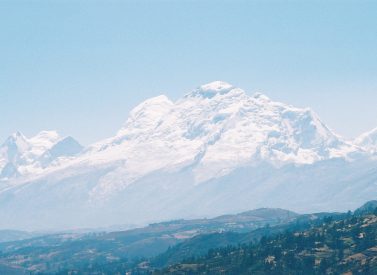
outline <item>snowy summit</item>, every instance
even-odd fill
[[[328,210],[342,204],[351,207],[349,197],[357,194],[359,199],[351,201],[355,206],[375,196],[373,176],[368,182],[360,180],[368,167],[374,167],[373,152],[375,144],[374,131],[353,142],[348,142],[328,128],[312,110],[274,101],[261,93],[251,94],[226,82],[216,81],[198,87],[175,102],[162,95],[144,101],[131,111],[128,118],[116,135],[83,148],[71,137],[62,138],[55,132],[42,132],[29,139],[18,133],[12,135],[0,148],[0,227],[11,224],[22,229],[26,223],[37,229],[47,219],[56,226],[68,227],[72,225],[93,226],[119,223],[118,219],[126,217],[131,222],[139,222],[196,216],[208,216],[240,211],[266,206],[286,208],[298,211],[313,211]],[[9,209],[19,209],[10,214]],[[331,196],[331,201],[322,199]]]

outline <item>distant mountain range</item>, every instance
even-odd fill
[[[165,96],[159,96],[145,101],[132,110],[126,122],[115,136],[83,148],[73,137],[61,137],[54,131],[43,131],[34,137],[28,138],[18,132],[10,136],[0,148],[0,228],[44,230],[54,229],[110,226],[116,224],[144,224],[149,222],[183,218],[213,217],[227,213],[236,213],[260,207],[270,207],[290,209],[297,212],[342,211],[355,208],[363,202],[377,198],[377,129],[362,135],[354,141],[345,140],[328,128],[312,110],[299,108],[274,101],[261,94],[248,95],[245,91],[224,82],[217,81],[198,87],[174,103]]]

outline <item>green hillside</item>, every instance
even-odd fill
[[[377,211],[371,212],[357,211],[357,214],[347,216],[341,219],[335,219],[331,217],[323,219],[321,224],[303,230],[293,231],[289,230],[270,237],[264,237],[257,243],[211,249],[205,256],[189,259],[160,270],[155,270],[153,274],[304,274],[377,274]]]

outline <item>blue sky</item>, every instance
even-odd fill
[[[130,110],[144,99],[164,93],[174,100],[201,84],[216,80],[223,80],[245,89],[251,94],[256,91],[264,93],[273,99],[304,107],[311,106],[328,125],[338,133],[347,137],[353,137],[377,126],[377,1],[150,1],[4,1],[0,2],[0,141],[18,129],[29,137],[43,129],[54,129],[65,135],[72,135],[84,144],[113,135],[125,121]]]

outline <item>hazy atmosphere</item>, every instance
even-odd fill
[[[324,122],[336,132],[350,139],[377,126],[377,91],[377,29],[377,1],[238,1],[237,6],[230,1],[105,1],[54,1],[0,1],[0,8],[0,140],[4,140],[12,133],[18,130],[30,137],[42,130],[56,130],[63,135],[71,135],[85,145],[114,134],[123,124],[132,108],[149,97],[165,94],[173,101],[200,85],[216,80],[222,80],[244,89],[250,94],[259,91],[276,100],[302,107],[310,107],[318,113]]]
[[[377,269],[377,1],[261,0],[193,1],[167,0],[133,1],[81,0],[0,0],[0,275],[119,275],[123,274],[136,275],[376,275]]]

